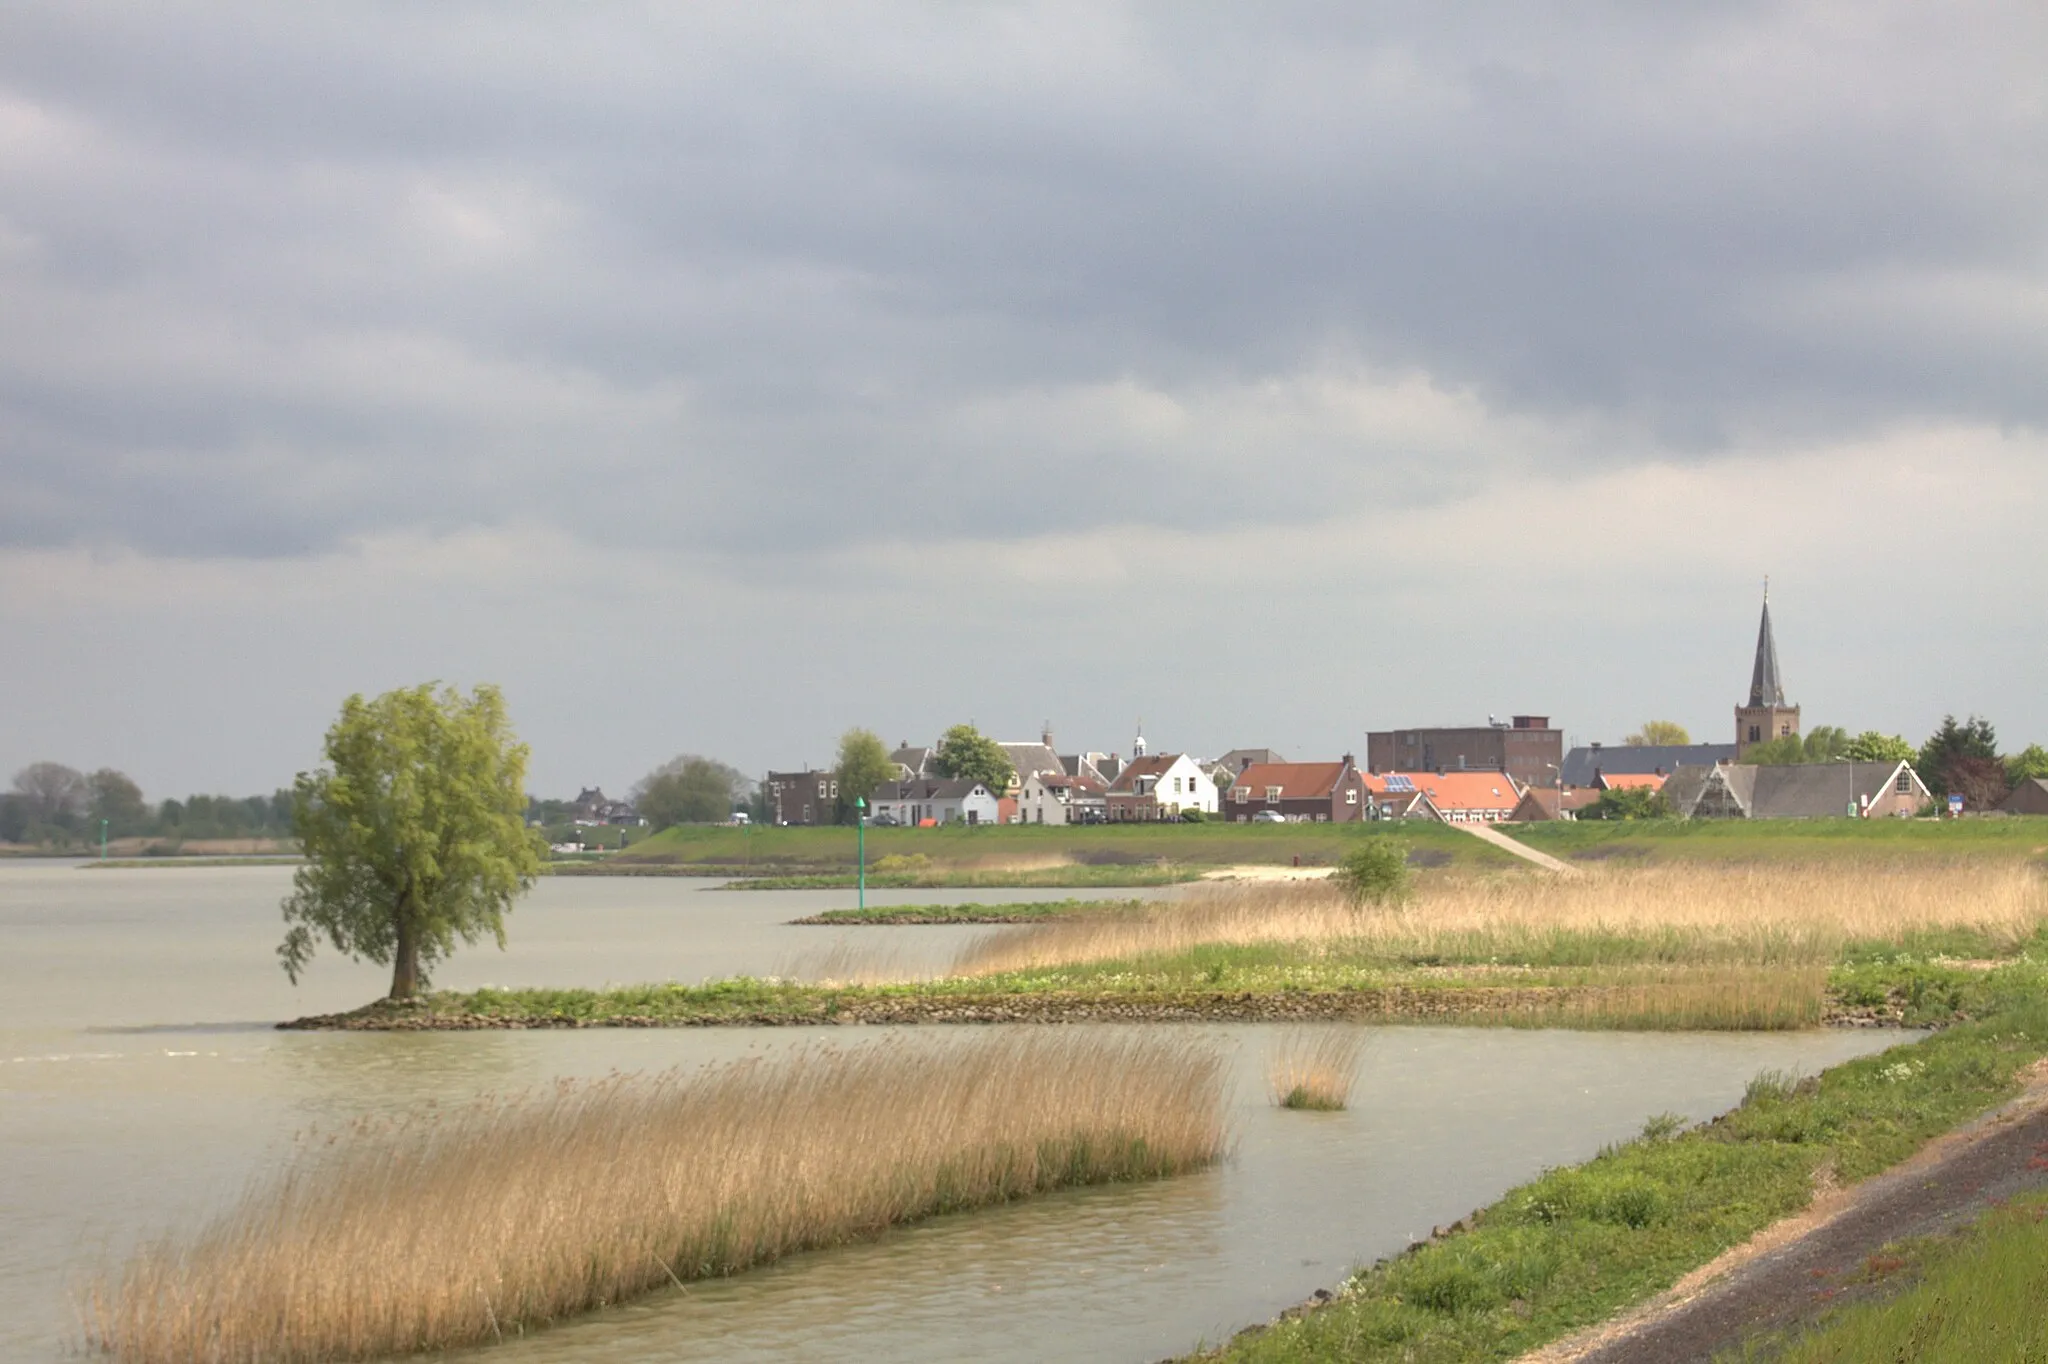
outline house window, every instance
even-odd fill
[[[1346,791],[1346,803],[1350,805],[1356,805],[1358,802],[1358,793],[1356,789],[1352,789]]]
[[[1789,722],[1781,722],[1780,731],[1780,737],[1786,737],[1791,734]]]
[[[1753,725],[1748,728],[1748,742],[1755,743],[1760,741],[1760,727]]]
[[[1265,788],[1265,801],[1270,804],[1278,803],[1281,799],[1283,787],[1275,785],[1270,785]]]
[[[1912,793],[1912,777],[1909,772],[1902,770],[1896,779],[1895,790],[1898,794],[1906,795]]]
[[[820,799],[826,798],[828,793],[827,783],[821,780],[818,784],[818,795]]]
[[[1232,789],[1232,795],[1233,803],[1243,804],[1248,802],[1249,794],[1248,788],[1239,786]]]

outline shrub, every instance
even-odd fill
[[[1406,847],[1396,843],[1376,840],[1356,847],[1343,856],[1332,878],[1355,904],[1386,904],[1406,900],[1412,892],[1412,873],[1408,865]]]

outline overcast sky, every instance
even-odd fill
[[[541,792],[624,786],[679,750],[762,769],[825,762],[848,725],[922,742],[959,719],[1019,739],[1051,720],[1061,748],[1126,748],[1139,720],[1155,750],[1271,745],[1302,759],[1359,749],[1365,729],[1546,712],[1580,742],[1667,717],[1724,742],[1746,688],[1762,579],[1769,573],[1785,679],[1808,721],[1923,735],[1945,711],[1986,713],[2012,748],[2048,732],[2048,6],[2013,4],[992,5],[52,4],[0,9],[0,772],[39,758],[128,769],[151,795],[270,789],[310,763],[343,696],[434,678],[504,686]]]

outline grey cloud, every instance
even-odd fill
[[[1708,458],[1737,437],[1855,433],[1901,419],[2039,424],[2048,340],[1958,295],[1937,335],[1908,311],[1858,305],[1884,280],[1977,279],[2045,296],[2035,231],[2048,208],[2048,116],[2038,102],[2048,21],[2030,5],[1945,9],[1730,4],[1672,15],[1629,7],[1271,7],[1225,19],[1177,6],[1057,9],[694,7],[659,17],[544,8],[19,8],[0,20],[0,95],[78,131],[42,161],[0,160],[0,243],[0,288],[18,304],[0,336],[0,462],[38,492],[0,507],[0,539],[30,543],[116,540],[170,553],[295,554],[376,530],[544,518],[597,538],[706,543],[736,553],[912,533],[1009,535],[1134,519],[1175,526],[1283,523],[1328,507],[1449,497],[1530,455],[1481,447],[1458,455],[1313,431],[1276,434],[1241,460],[1190,461],[1172,472],[1112,429],[1071,430],[1030,395],[1127,378],[1183,395],[1355,361],[1473,391],[1500,414],[1609,423],[1609,438],[1543,459]],[[1016,416],[1008,430],[962,424],[960,411],[1000,399]]]

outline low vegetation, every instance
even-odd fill
[[[972,1045],[817,1049],[692,1073],[561,1084],[537,1094],[388,1123],[375,1120],[306,1144],[288,1167],[198,1234],[158,1240],[89,1288],[83,1308],[90,1345],[126,1364],[185,1364],[201,1360],[319,1361],[357,1359],[491,1342],[573,1313],[695,1278],[731,1273],[792,1252],[868,1237],[894,1224],[1070,1185],[1166,1176],[1214,1161],[1225,1148],[1222,1060],[1190,1040],[1151,1040],[1066,1030],[977,1039]]]
[[[1054,901],[999,903],[909,904],[826,911],[790,921],[798,925],[869,926],[931,924],[1011,924],[1040,922],[1053,919],[1113,917],[1141,913],[1146,902],[1134,899],[1119,900],[1070,898]]]
[[[1247,1333],[1202,1359],[1239,1363],[1397,1360],[1409,1364],[1459,1364],[1510,1359],[1668,1288],[1681,1276],[1805,1204],[1822,1176],[1852,1183],[1893,1165],[1926,1141],[2017,1091],[2019,1070],[2048,1052],[2048,1008],[2036,994],[1978,1023],[1959,1026],[1911,1047],[1846,1063],[1813,1080],[1760,1076],[1741,1108],[1689,1132],[1669,1116],[1651,1119],[1640,1139],[1608,1150],[1586,1165],[1548,1172],[1411,1252],[1360,1271],[1324,1307]],[[2029,1311],[2040,1299],[2038,1263],[2022,1279],[1986,1283],[1973,1293],[1991,1311]],[[1990,1358],[1988,1352],[1926,1355],[1911,1349],[1859,1348],[1817,1359]],[[1904,1314],[1859,1339],[1858,1344],[1918,1339]],[[1932,1326],[1963,1340],[1965,1297],[1935,1312]],[[1998,1250],[2016,1264],[2020,1248]]]
[[[912,980],[892,967],[887,942],[841,944],[834,959],[788,979],[651,985],[609,990],[488,990],[429,998],[419,1011],[373,1010],[317,1026],[447,1026],[964,1021],[1111,1018],[1322,1019],[1371,1018],[1536,1026],[1697,1029],[1800,1028],[1837,1018],[1936,1026],[1981,1015],[2001,1000],[2048,984],[2048,900],[2041,875],[2018,863],[1968,868],[1876,866],[1851,879],[1818,867],[1697,867],[1610,869],[1569,881],[1534,877],[1438,878],[1404,902],[1358,906],[1331,883],[1217,883],[1107,916],[1063,915],[993,931],[966,945],[947,976]]]
[[[1334,1111],[1346,1109],[1357,1074],[1358,1066],[1368,1035],[1362,1028],[1343,1026],[1292,1029],[1279,1037],[1267,1066],[1268,1090],[1275,1106],[1297,1110]]]
[[[1093,888],[1171,885],[1200,879],[1200,868],[1176,864],[1103,865],[1054,864],[971,868],[935,867],[906,871],[871,870],[864,882],[870,889],[898,889]],[[852,871],[841,873],[757,876],[735,881],[728,889],[749,890],[851,889],[859,883],[858,874]]]

